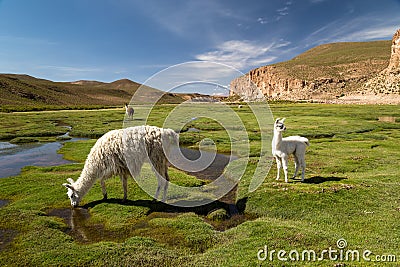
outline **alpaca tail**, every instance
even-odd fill
[[[304,143],[308,146],[310,146],[310,144],[309,140],[305,137],[300,136],[296,136],[296,139],[299,141]]]
[[[300,141],[304,142],[307,146],[310,146],[310,143],[308,139],[304,137],[302,137],[301,136]]]

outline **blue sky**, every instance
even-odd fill
[[[95,80],[108,82],[123,78],[141,82],[167,67],[189,61],[205,60],[226,64],[244,72],[256,67],[290,59],[300,53],[320,44],[333,42],[378,40],[389,39],[400,26],[400,0],[351,0],[347,1],[329,0],[263,0],[255,1],[203,0],[194,1],[162,0],[34,0],[0,0],[0,73],[22,73],[55,81]]]

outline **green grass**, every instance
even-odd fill
[[[381,71],[387,67],[390,57],[391,45],[391,41],[385,41],[361,42],[347,42],[324,44],[313,48],[301,54],[290,60],[274,64],[275,70],[282,77],[294,78],[307,81],[311,83],[316,81],[320,89],[338,96],[360,89],[365,81],[365,78],[369,79],[374,77]],[[333,82],[341,85],[337,89],[329,84]]]
[[[373,265],[362,260],[358,262],[328,260],[326,254],[323,261],[307,262],[280,262],[275,255],[273,262],[267,260],[262,262],[257,259],[257,252],[267,246],[269,250],[301,251],[314,249],[318,254],[325,249],[337,249],[336,241],[342,237],[348,242],[346,249],[363,251],[367,249],[373,252],[371,256],[392,254],[400,257],[399,243],[400,239],[400,202],[398,198],[400,170],[400,112],[397,106],[359,105],[277,104],[271,104],[274,117],[286,117],[287,135],[303,135],[309,137],[311,144],[306,153],[307,168],[305,184],[291,178],[288,184],[275,180],[276,168],[274,164],[260,187],[251,194],[248,190],[258,159],[256,155],[260,144],[259,135],[254,118],[246,106],[238,112],[250,133],[251,157],[247,169],[238,186],[237,201],[249,220],[237,226],[222,232],[215,229],[198,210],[183,210],[151,202],[151,197],[141,190],[131,178],[128,185],[128,202],[121,205],[122,187],[118,177],[107,182],[110,201],[101,203],[101,188],[97,182],[81,203],[89,208],[90,218],[84,223],[88,226],[100,225],[105,233],[115,233],[109,238],[83,243],[78,242],[66,233],[67,226],[62,219],[46,215],[49,210],[69,208],[69,201],[61,184],[69,177],[77,178],[83,166],[83,162],[95,140],[67,143],[61,150],[65,157],[78,163],[55,167],[26,167],[19,176],[0,179],[0,199],[10,200],[8,204],[0,209],[0,231],[11,230],[15,238],[0,251],[0,265],[9,266],[69,266],[73,265],[94,266],[136,265],[151,266],[331,266],[340,263],[350,266]],[[2,125],[0,132],[4,139],[21,138],[43,138],[46,132],[63,129],[56,125],[57,120],[72,126],[76,135],[97,137],[107,131],[122,126],[123,110],[72,112],[66,115],[55,112],[46,113],[10,114],[1,113]],[[185,132],[180,135],[187,145],[197,146],[202,137],[215,139],[219,150],[227,152],[230,148],[226,132],[218,123],[201,119],[185,126],[201,129],[201,133]],[[203,182],[170,167],[171,180],[175,183],[187,186],[199,186]],[[166,113],[172,110],[173,106],[157,106],[151,116],[151,123],[161,126]],[[396,117],[396,122],[380,122],[378,117]],[[145,166],[143,172],[145,176],[153,177],[149,167]],[[290,161],[289,174],[293,173],[293,161]],[[35,133],[34,126],[43,125]],[[16,125],[29,125],[22,129]]]
[[[301,61],[302,64],[304,64],[315,67],[326,66],[332,66],[357,62],[361,62],[373,58],[377,60],[388,60],[390,56],[390,52],[391,40],[385,41],[363,42],[345,42],[325,44],[313,48],[303,53],[291,60],[287,61],[288,65],[297,61]]]

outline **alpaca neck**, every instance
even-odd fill
[[[274,133],[272,144],[273,145],[273,149],[277,150],[281,148],[280,147],[282,142],[282,132],[278,131],[275,130]]]
[[[76,182],[74,184],[74,188],[78,193],[79,191],[79,195],[81,198],[84,197],[93,185],[95,183],[96,179],[93,174],[87,171],[86,168],[84,168],[80,176]]]

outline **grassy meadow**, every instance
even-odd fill
[[[25,167],[19,176],[0,179],[0,252],[0,266],[246,266],[372,266],[382,264],[377,260],[386,261],[388,266],[400,263],[400,196],[400,111],[398,106],[359,105],[289,104],[270,104],[274,117],[286,117],[287,130],[283,135],[301,135],[309,138],[311,144],[306,153],[307,170],[305,183],[300,183],[300,178],[276,181],[276,165],[265,171],[265,180],[254,193],[248,190],[258,159],[260,140],[255,119],[249,108],[235,109],[248,130],[251,156],[245,173],[238,185],[236,203],[242,214],[240,219],[210,218],[209,213],[226,208],[218,203],[198,208],[179,208],[155,202],[130,179],[128,183],[128,201],[122,204],[122,187],[118,178],[109,180],[107,186],[109,201],[103,201],[99,183],[83,198],[82,208],[72,211],[63,184],[69,176],[76,179],[79,175],[86,157],[96,138],[110,130],[122,127],[124,109],[103,110],[0,113],[0,139],[13,142],[52,141],[69,130],[64,126],[72,126],[71,136],[91,138],[83,141],[66,143],[59,152],[76,163],[54,167]],[[182,132],[179,139],[187,146],[197,147],[200,140],[210,138],[214,140],[220,152],[230,152],[229,136],[220,124],[200,118],[184,126],[199,129],[201,132]],[[169,173],[173,183],[188,186],[199,186],[204,182],[171,167]],[[152,124],[160,126],[173,105],[161,105],[155,107],[150,117]],[[316,251],[316,260],[301,260],[301,253],[306,250]],[[57,216],[55,210],[72,214],[69,223]],[[342,238],[348,243],[340,252],[336,242]],[[152,177],[151,168],[145,164],[142,175]],[[356,250],[360,252],[359,261],[351,261],[351,255]],[[330,260],[328,251],[335,250],[336,260]],[[290,160],[289,175],[293,173],[293,159]],[[77,216],[83,211],[88,213],[84,219]],[[370,251],[367,259],[363,259],[364,251]],[[299,252],[299,260],[290,260],[296,256],[295,251]],[[350,259],[345,257],[350,249]],[[75,225],[76,231],[71,230],[71,225]]]

